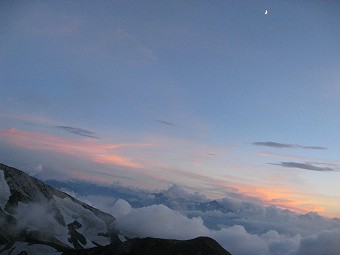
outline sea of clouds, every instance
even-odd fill
[[[218,200],[219,204],[223,206],[225,210],[200,211],[196,206],[194,210],[188,210],[188,205],[193,201],[197,204],[210,201],[197,193],[193,194],[175,185],[162,191],[164,204],[151,193],[137,191],[134,193],[129,190],[129,195],[122,199],[113,192],[112,196],[95,194],[79,195],[75,191],[65,190],[87,203],[111,214],[117,219],[116,226],[126,237],[154,237],[172,239],[189,239],[201,236],[209,236],[218,241],[223,247],[234,255],[305,255],[309,254],[320,255],[339,255],[340,249],[340,220],[323,217],[316,213],[298,214],[288,210],[283,210],[274,206],[264,206],[257,203],[237,201],[229,198]]]

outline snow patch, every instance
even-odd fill
[[[10,189],[4,176],[4,171],[0,169],[0,206],[3,210],[6,205],[8,200],[11,195]]]
[[[86,239],[86,245],[84,245],[84,248],[90,248],[95,247],[92,241],[96,242],[100,245],[109,245],[110,243],[109,238],[99,235],[98,234],[107,232],[106,224],[103,220],[98,217],[91,211],[74,202],[69,198],[62,199],[56,196],[53,196],[61,213],[64,219],[66,224],[74,223],[72,222],[76,221],[81,224],[81,228],[77,229],[77,232],[83,235]]]

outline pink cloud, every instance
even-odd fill
[[[13,128],[0,131],[1,135],[5,141],[14,145],[30,150],[50,151],[52,152],[83,159],[88,159],[94,162],[106,164],[111,164],[131,168],[142,168],[143,166],[135,161],[138,161],[133,158],[122,156],[118,151],[119,148],[126,147],[142,147],[151,146],[146,144],[130,143],[107,144],[91,139],[85,139],[79,140],[38,133],[23,131]]]
[[[132,168],[141,168],[142,166],[135,162],[131,159],[118,156],[106,155],[97,155],[92,159],[96,162],[105,164],[109,164],[111,163],[127,167]]]

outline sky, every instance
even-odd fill
[[[339,142],[340,110],[340,3],[334,1],[95,1],[0,1],[0,161],[23,170],[42,179],[81,180],[105,184],[115,183],[148,189],[163,189],[175,183],[215,199],[238,193],[241,197],[301,213],[313,211],[328,217],[340,217],[340,147]]]

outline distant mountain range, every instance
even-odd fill
[[[202,237],[186,241],[171,240],[151,238],[125,240],[115,228],[116,219],[112,215],[103,212],[76,199],[69,195],[38,180],[15,168],[0,164],[0,254],[23,255],[28,254],[73,254],[123,254],[127,255],[142,254],[152,255],[157,254],[185,254],[189,255],[228,254],[217,242],[209,238]],[[195,203],[191,206],[199,206],[199,210],[211,210],[215,208],[224,209],[215,201],[207,203]],[[167,200],[160,194],[155,194],[154,198],[160,199],[165,204]]]
[[[165,192],[152,193],[142,190],[134,189],[130,189],[126,187],[114,186],[102,186],[92,183],[72,181],[65,182],[54,180],[47,180],[45,182],[55,188],[67,190],[74,192],[81,196],[98,195],[119,199],[123,199],[129,202],[134,208],[138,208],[158,204],[162,204],[174,210],[183,212],[192,211],[208,212],[209,211],[218,211],[224,213],[232,212],[216,200],[209,200],[205,198],[187,193],[185,195],[176,193],[172,194],[173,189],[181,189],[175,185],[171,187]]]

